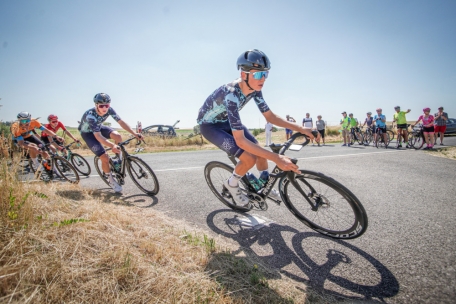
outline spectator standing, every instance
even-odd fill
[[[434,138],[434,116],[430,114],[430,108],[424,108],[423,110],[424,114],[420,116],[414,125],[415,125],[420,121],[422,121],[423,125],[423,134],[427,145],[428,146],[422,150],[426,150],[431,149],[433,148]]]
[[[292,130],[290,129],[285,128],[287,129],[285,129],[286,133],[286,137],[287,141],[291,136],[292,134]],[[290,122],[296,122],[295,119],[287,114],[286,116],[286,120]]]
[[[309,113],[306,113],[306,117],[304,119],[303,117],[302,125],[303,127],[313,129],[313,122],[312,118],[311,118]],[[313,139],[311,140],[312,144],[313,146],[314,144]]]
[[[434,126],[434,145],[438,144],[437,143],[437,138],[439,134],[440,138],[440,145],[444,145],[443,142],[444,134],[446,130],[446,125],[448,118],[448,114],[442,110],[444,110],[444,108],[443,107],[439,107],[437,113],[435,113]]]
[[[322,116],[320,115],[317,116],[316,126],[317,130],[320,134],[323,142],[323,145],[325,145],[325,129],[326,125],[324,121],[322,120]],[[318,146],[320,146],[320,142],[318,139]]]
[[[347,141],[349,132],[350,118],[348,117],[346,111],[342,112],[343,117],[340,121],[340,125],[342,126],[342,135],[344,143],[342,146],[347,146]],[[348,147],[350,147],[350,143],[348,143]]]
[[[266,142],[265,147],[267,147],[272,143],[271,139],[272,133],[273,124],[268,121],[267,122],[265,126]]]
[[[405,112],[400,110],[400,106],[397,106],[394,108],[396,112],[393,116],[393,123],[396,122],[397,126],[397,133],[398,137],[397,142],[398,143],[397,148],[401,148],[402,147],[401,142],[402,138],[404,138],[404,143],[406,144],[406,148],[410,148],[410,146],[408,142],[408,134],[407,129],[408,129],[406,117],[406,114],[410,112],[411,110],[409,109]]]

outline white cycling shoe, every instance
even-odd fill
[[[224,183],[225,188],[229,191],[235,203],[240,206],[247,208],[250,208],[250,204],[249,199],[245,194],[243,194],[239,186],[237,187],[231,187],[228,182],[228,180],[227,179]]]
[[[268,198],[272,199],[276,201],[280,202],[282,201],[279,191],[275,190],[277,189],[272,189],[268,196]]]
[[[122,191],[122,187],[114,180],[112,176],[108,177],[109,184],[113,190],[117,193],[121,193]]]

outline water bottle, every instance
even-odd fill
[[[117,156],[113,158],[112,159],[115,171],[120,171],[121,167],[121,161]]]
[[[261,188],[259,180],[252,174],[251,173],[247,173],[246,176],[249,181],[255,190],[256,191],[257,191]]]
[[[259,179],[258,179],[260,183],[260,188],[264,187],[267,183],[269,179],[269,172],[267,171],[263,171],[260,175]]]

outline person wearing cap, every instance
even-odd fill
[[[323,145],[325,145],[325,129],[326,125],[324,121],[322,120],[322,116],[320,115],[317,116],[316,126],[317,130],[320,134],[321,139],[322,137]],[[318,138],[317,139],[318,146],[320,146],[320,142]]]
[[[286,136],[286,138],[288,141],[291,136],[293,132],[291,129],[285,128]],[[287,114],[286,116],[286,120],[289,122],[291,122],[295,123],[296,121],[295,119]]]
[[[408,127],[407,125],[406,114],[410,112],[412,110],[408,109],[407,111],[402,111],[400,110],[400,106],[397,106],[394,108],[396,112],[393,116],[393,123],[396,122],[398,139],[397,140],[397,148],[401,148],[402,147],[401,142],[403,136],[404,140],[405,145],[406,143],[406,148],[411,148],[408,142],[408,133],[407,131]]]
[[[374,126],[373,121],[372,112],[367,112],[365,120],[362,126],[363,127],[367,125],[367,127],[366,131],[363,135],[363,140],[365,145],[369,145],[369,144],[372,139],[373,138],[369,138],[375,133],[373,129]],[[369,136],[369,129],[371,130],[371,134]]]
[[[352,134],[356,134],[356,137],[361,140],[359,142],[360,145],[363,144],[362,136],[360,133],[359,124],[358,119],[353,117],[353,113],[351,113],[349,114],[350,124],[350,133]]]
[[[411,126],[415,126],[418,122],[422,121],[423,125],[423,134],[427,145],[428,146],[422,150],[426,150],[431,149],[433,148],[434,138],[434,116],[430,114],[430,108],[427,107],[423,109],[423,115],[419,116],[418,120]]]
[[[437,143],[437,137],[440,136],[440,145],[444,145],[443,142],[444,134],[446,130],[446,125],[448,118],[448,114],[442,110],[444,110],[444,108],[439,106],[438,111],[438,112],[434,114],[435,119],[434,120],[434,145],[438,144]]]
[[[308,128],[313,129],[313,121],[311,117],[310,118],[310,113],[306,113],[306,117],[304,119],[303,117],[302,125],[304,128]],[[314,145],[313,138],[311,141],[312,145]]]
[[[386,116],[382,114],[382,110],[383,109],[380,108],[376,109],[377,114],[375,115],[373,119],[374,127],[374,141],[375,143],[377,139],[377,135],[381,129],[382,133],[382,136],[385,144],[385,148],[387,148],[388,142],[386,130]]]
[[[342,127],[342,135],[344,143],[342,146],[347,146],[347,141],[349,132],[350,118],[348,117],[346,112],[345,111],[341,113],[343,116],[344,117],[340,120],[340,124]],[[348,141],[348,147],[350,147],[350,143]]]

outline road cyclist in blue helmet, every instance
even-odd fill
[[[311,129],[306,129],[296,123],[290,122],[272,112],[263,97],[262,90],[270,71],[271,65],[270,61],[266,54],[259,50],[254,49],[243,52],[237,60],[237,67],[240,72],[240,78],[218,88],[208,97],[200,109],[197,120],[202,134],[206,139],[224,151],[234,156],[239,160],[230,178],[224,182],[224,186],[228,189],[237,204],[243,206],[249,206],[249,198],[240,191],[239,181],[255,164],[261,176],[268,176],[268,165],[267,160],[273,161],[281,170],[299,172],[298,166],[292,163],[288,157],[274,153],[261,147],[256,139],[242,123],[239,112],[252,98],[265,119],[274,125],[302,133],[314,139]],[[280,194],[274,189],[269,196],[275,200],[280,200]]]

